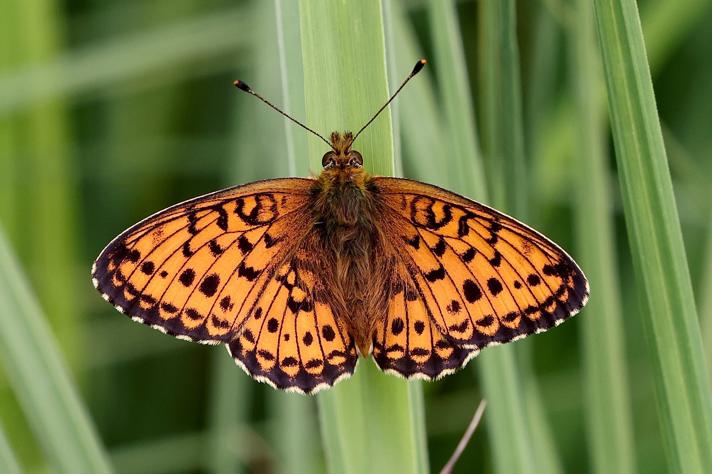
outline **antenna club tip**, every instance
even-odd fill
[[[421,71],[423,67],[427,64],[427,60],[425,58],[421,58],[415,65],[411,74],[412,75],[414,75]]]
[[[251,90],[249,86],[245,83],[239,80],[235,80],[233,83],[233,85],[239,89],[249,93]]]

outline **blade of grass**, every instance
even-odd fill
[[[244,444],[243,440],[230,436],[238,425],[245,422],[250,409],[252,400],[250,386],[251,381],[246,375],[237,372],[234,362],[222,351],[216,350],[212,357],[212,375],[210,395],[211,401],[208,408],[210,423],[209,431],[210,441],[208,446],[210,454],[207,458],[207,465],[213,474],[238,474],[242,471],[242,467],[235,455],[233,443]],[[179,469],[187,469],[183,466]]]
[[[23,235],[8,235],[18,256],[27,264],[28,273],[34,283],[37,295],[47,308],[46,314],[51,324],[61,335],[59,342],[71,365],[77,357],[76,320],[79,315],[76,305],[77,293],[74,278],[59,278],[75,260],[77,241],[82,232],[74,233],[78,228],[74,217],[75,198],[69,177],[71,165],[68,149],[70,138],[64,105],[60,102],[45,102],[15,117],[16,125],[23,132],[16,135],[14,155],[23,162],[23,167],[18,169],[15,201],[17,216],[33,216],[19,221],[18,230]],[[43,61],[55,55],[61,48],[61,18],[52,1],[20,2],[6,12],[17,25],[14,29],[16,37],[11,40],[23,62]],[[33,89],[36,83],[24,83],[23,89]]]
[[[21,474],[21,469],[16,457],[8,441],[2,426],[0,426],[0,472],[8,474]]]
[[[494,184],[490,188],[491,202],[516,216],[526,215],[526,192],[517,192],[526,189],[527,180],[525,163],[518,48],[516,34],[516,8],[513,0],[485,0],[480,3],[479,17],[481,30],[481,63],[480,67],[483,109],[483,146],[485,153],[488,181]]]
[[[549,7],[542,2],[537,2],[529,7],[536,8],[536,15],[532,40],[533,44],[530,59],[527,100],[525,108],[525,134],[528,154],[534,162],[537,156],[533,153],[538,149],[537,144],[541,137],[541,127],[556,102],[555,98],[559,93],[557,81],[558,52],[561,48],[561,36],[559,27]]]
[[[396,37],[393,20],[394,14],[393,0],[382,0],[383,8],[383,18],[386,49],[387,63],[388,86],[389,90],[396,90],[399,85],[398,80],[399,73],[397,60],[395,56],[396,47],[395,45]],[[400,117],[400,105],[399,100],[391,103],[389,107],[391,112],[393,135],[394,163],[394,176],[403,176],[403,159]]]
[[[46,101],[15,115],[2,118],[10,133],[0,149],[4,166],[1,171],[11,183],[6,190],[10,214],[8,240],[13,243],[15,253],[24,264],[37,296],[46,308],[46,317],[57,336],[58,344],[69,365],[73,367],[80,356],[77,341],[77,325],[82,316],[77,304],[78,296],[76,278],[60,277],[73,267],[83,232],[77,230],[75,215],[76,201],[69,171],[72,166],[69,150],[70,137],[66,107],[59,101]],[[12,24],[5,32],[6,40],[13,50],[9,58],[14,68],[49,59],[62,49],[61,15],[53,1],[42,0],[33,2],[18,2],[3,8],[4,21]],[[24,421],[10,422],[7,427],[13,438],[17,437],[19,454],[24,460],[38,458],[37,445],[25,438],[29,433]],[[17,409],[14,404],[3,402],[0,406],[2,418],[9,420]],[[37,84],[29,82],[22,85],[25,90],[33,89]]]
[[[681,0],[674,2],[663,0],[656,0],[641,4],[642,24],[650,66],[653,71],[661,71],[690,32],[695,31],[696,24],[705,18],[704,9],[708,8],[709,2],[694,0]],[[563,165],[571,154],[574,146],[574,126],[577,122],[574,117],[576,109],[572,101],[573,97],[563,97],[561,103],[547,119],[541,129],[541,138],[536,141],[535,156],[543,158],[535,161],[536,168],[532,170],[537,182],[547,182],[547,186],[539,187],[538,202],[552,202],[554,196],[565,194],[564,188],[570,180],[568,174],[569,168]],[[596,105],[602,109],[605,105],[605,98],[601,96]]]
[[[358,129],[388,98],[385,50],[381,1],[369,0],[356,5],[332,2],[301,2],[300,9],[307,123],[319,131]],[[423,433],[413,425],[424,417],[414,417],[410,392],[407,384],[397,378],[380,373],[370,360],[361,360],[356,375],[352,379],[320,395],[318,399],[323,439],[329,469],[333,472],[428,472],[428,467],[419,463],[418,447],[423,444],[416,440],[416,433]],[[387,109],[359,139],[359,150],[364,156],[367,169],[374,174],[389,175],[393,173],[393,146],[389,111]],[[309,139],[311,169],[319,169],[319,161],[325,147],[313,137]]]
[[[14,177],[17,172],[16,168],[18,164],[14,152],[14,146],[16,129],[11,117],[2,117],[0,123],[0,219],[5,227],[7,233],[11,236],[17,233],[18,220],[16,199],[17,199],[16,181]],[[6,8],[3,15],[0,15],[0,74],[4,74],[15,67],[18,60],[19,52],[12,45],[17,35],[15,31],[16,23],[13,19],[8,7]]]
[[[441,470],[441,474],[451,474],[455,465],[468,445],[484,413],[486,405],[486,400],[483,399],[478,406],[474,415],[463,436],[452,455],[446,464]]]
[[[302,61],[300,40],[301,34],[299,27],[299,6],[297,2],[286,0],[274,0],[275,8],[275,16],[278,37],[279,67],[282,96],[284,100],[283,109],[294,116],[299,117],[305,117],[305,109]],[[285,117],[283,121],[287,147],[287,168],[290,176],[306,176],[309,171],[305,157],[307,153],[307,137],[301,130],[297,131],[293,123]]]
[[[707,233],[708,235],[705,251],[705,263],[701,282],[698,293],[700,299],[699,303],[700,307],[700,319],[702,331],[703,343],[703,347],[707,350],[705,351],[708,374],[712,380],[712,216],[710,216]]]
[[[635,473],[635,454],[624,345],[614,241],[615,235],[612,218],[606,154],[603,111],[598,105],[603,95],[602,71],[596,42],[593,9],[588,0],[578,0],[573,8],[572,25],[568,30],[571,80],[574,86],[578,120],[575,156],[578,199],[575,213],[581,265],[585,268],[592,288],[596,288],[581,327],[581,334],[584,344],[583,351],[585,383],[588,399],[586,417],[593,473]]]
[[[448,180],[452,189],[456,191],[484,188],[485,183],[481,160],[479,156],[479,145],[477,141],[474,110],[471,99],[472,95],[468,82],[465,58],[455,6],[452,0],[431,0],[428,4],[428,11],[432,29],[435,57],[432,62],[438,77],[449,136],[452,147],[453,154],[448,162]]]
[[[402,157],[413,156],[418,158],[404,160],[402,172],[407,176],[427,176],[431,183],[445,185],[447,171],[441,162],[448,154],[449,144],[444,139],[442,123],[434,94],[435,87],[427,68],[417,79],[408,85],[407,100],[396,101],[400,114],[402,130]],[[406,14],[400,2],[389,0],[388,5],[396,50],[393,55],[394,69],[398,71],[406,71],[412,68],[412,62],[423,55],[413,29],[408,22]],[[392,82],[398,82],[398,77]]]
[[[38,305],[34,298],[6,240],[0,229],[0,325],[3,329],[0,333],[0,357],[24,411],[52,466],[64,472],[109,472],[110,468],[101,444],[83,407],[58,350]]]
[[[483,100],[483,142],[488,164],[491,202],[518,217],[526,215],[526,179],[519,71],[519,60],[516,33],[516,14],[514,1],[487,0],[480,3],[481,46],[481,96]],[[522,368],[517,367],[512,347],[491,349],[482,353],[480,365],[485,396],[490,404],[487,426],[492,440],[495,467],[498,472],[533,472],[545,468],[559,470],[552,442],[548,440],[545,419],[532,373],[527,364]],[[545,435],[538,438],[542,443],[540,449],[535,449],[531,442],[535,430]],[[486,195],[473,189],[471,195],[487,202]],[[531,356],[524,356],[519,359],[530,360]],[[525,399],[524,392],[532,396]],[[534,408],[530,413],[528,405]]]
[[[647,307],[642,316],[649,335],[650,356],[654,360],[656,384],[670,471],[690,473],[705,472],[712,464],[712,394],[707,373],[704,369],[704,358],[694,299],[666,155],[659,123],[637,6],[633,0],[595,0],[595,8],[606,76],[608,99],[626,221],[637,279]]]

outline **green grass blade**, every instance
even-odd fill
[[[402,155],[411,157],[402,166],[404,175],[411,177],[427,177],[430,183],[447,185],[447,167],[442,166],[442,161],[448,154],[449,144],[444,139],[442,122],[434,93],[435,88],[430,76],[432,69],[427,66],[422,74],[408,85],[407,98],[396,101],[399,113],[401,129]],[[402,5],[399,1],[387,0],[388,12],[396,49],[393,54],[394,70],[407,72],[418,58],[423,57],[423,53],[418,44],[414,29],[410,24]],[[397,83],[402,79],[396,78],[390,83]]]
[[[527,88],[525,114],[525,127],[526,147],[528,155],[535,161],[537,157],[534,153],[537,149],[537,144],[541,138],[541,128],[555,103],[560,91],[556,82],[557,77],[559,57],[557,53],[560,49],[561,37],[559,26],[549,6],[543,2],[537,2],[536,16],[534,20],[534,32],[531,36],[533,45],[529,57],[530,66],[529,76],[527,80]]]
[[[474,110],[471,99],[472,95],[468,82],[464,52],[454,3],[450,0],[430,0],[428,9],[433,35],[435,57],[431,61],[436,71],[441,89],[442,102],[445,111],[447,128],[451,139],[453,152],[447,166],[449,183],[454,191],[469,189],[485,188],[484,174],[479,153],[479,145],[477,141]]]
[[[483,102],[483,143],[487,158],[488,182],[492,183],[490,189],[491,203],[521,218],[526,214],[526,180],[519,71],[519,60],[516,33],[516,14],[514,1],[487,0],[480,3],[481,47],[481,95]],[[527,364],[520,368],[516,365],[513,347],[488,349],[479,357],[484,393],[489,405],[485,421],[492,439],[495,467],[498,472],[533,472],[545,468],[558,470],[558,463],[548,435],[543,408],[540,403],[532,372]],[[487,202],[486,195],[473,188],[469,195]],[[532,442],[534,430],[543,435]],[[521,346],[520,350],[532,349]],[[542,445],[536,448],[534,442]]]
[[[575,214],[581,266],[585,268],[591,287],[595,288],[582,323],[584,371],[587,394],[587,425],[593,473],[635,473],[635,454],[623,335],[623,327],[615,252],[612,207],[607,179],[608,174],[603,110],[598,106],[603,96],[602,70],[596,40],[593,10],[589,1],[579,0],[575,4],[572,27],[568,30],[571,79],[574,87],[578,121],[575,153],[576,183],[578,198]]]
[[[700,319],[702,331],[703,343],[705,350],[708,374],[712,380],[712,215],[709,221],[707,233],[708,235],[705,251],[705,262],[701,284],[697,293],[700,298]]]
[[[207,465],[213,474],[237,474],[242,472],[240,463],[235,455],[233,442],[237,441],[229,435],[235,432],[237,426],[245,422],[253,399],[250,395],[252,381],[244,374],[240,373],[234,362],[225,351],[216,349],[212,357],[213,362],[209,410],[210,427],[209,431],[210,441],[208,445],[210,454],[207,458]],[[245,440],[236,440],[241,443]]]
[[[46,315],[55,331],[62,333],[59,341],[70,364],[77,358],[76,323],[80,314],[77,310],[76,278],[56,278],[72,267],[82,233],[76,224],[74,187],[69,184],[71,161],[69,153],[70,134],[67,127],[66,108],[62,102],[43,102],[14,117],[16,126],[24,131],[15,135],[14,151],[15,159],[19,156],[24,166],[16,169],[17,190],[22,194],[14,198],[17,216],[33,216],[29,219],[20,217],[17,229],[23,232],[23,236],[8,234],[16,253],[27,266],[28,273],[40,301],[46,304]],[[5,12],[15,24],[15,37],[10,40],[25,63],[43,61],[57,53],[62,47],[61,16],[51,1],[19,2]],[[22,84],[23,89],[32,89],[37,85],[33,82]]]
[[[4,327],[0,334],[0,357],[24,411],[52,466],[64,472],[109,472],[110,468],[101,444],[82,405],[78,395],[39,307],[33,296],[4,236],[0,230],[0,326]]]
[[[708,7],[708,2],[696,0],[682,0],[674,2],[663,0],[657,0],[641,4],[642,24],[650,66],[653,71],[661,71],[675,57],[674,52],[680,49],[691,32],[695,31],[696,23],[705,20],[704,9]],[[565,187],[568,180],[567,167],[563,165],[573,152],[574,144],[574,128],[577,121],[575,117],[576,110],[571,97],[564,97],[562,102],[550,116],[544,118],[544,123],[541,127],[540,137],[533,143],[535,156],[543,158],[533,163],[538,167],[532,171],[538,182],[548,184],[539,188],[539,203],[552,202],[554,197],[565,192]],[[605,97],[601,97],[596,103],[602,110],[605,106]]]
[[[492,444],[495,472],[504,473],[514,472],[521,473],[535,473],[534,456],[530,443],[531,437],[528,427],[522,387],[512,347],[496,347],[485,350],[479,357],[479,367],[485,398],[488,402],[486,423]]]
[[[0,426],[0,472],[8,474],[20,474],[21,469],[17,459],[8,441],[2,426]]]
[[[385,41],[387,57],[387,70],[389,90],[396,90],[399,85],[398,78],[400,75],[396,54],[396,35],[394,25],[394,17],[397,13],[393,4],[393,0],[383,0],[383,17]],[[390,104],[390,108],[393,133],[394,165],[394,176],[403,177],[403,156],[401,130],[401,117],[399,100]]]
[[[691,473],[703,472],[712,466],[712,398],[708,376],[704,369],[704,358],[694,299],[666,155],[659,123],[637,6],[633,0],[597,0],[595,4],[599,37],[603,54],[609,105],[627,227],[638,281],[647,305],[642,315],[650,338],[651,357],[655,365],[656,386],[671,471]]]
[[[277,37],[277,44],[279,55],[279,68],[284,110],[296,117],[305,117],[303,74],[300,39],[301,35],[299,24],[299,3],[289,0],[274,0]],[[307,135],[290,120],[283,118],[284,130],[286,139],[287,165],[289,176],[306,176],[309,172],[306,159],[307,149]]]
[[[307,124],[326,134],[333,130],[356,130],[369,119],[388,97],[385,50],[381,1],[369,0],[356,5],[331,2],[301,2],[300,9]],[[424,444],[415,439],[422,429],[416,429],[409,386],[403,381],[379,372],[371,360],[362,360],[354,377],[318,397],[323,441],[329,469],[334,472],[427,472],[428,468],[419,464],[418,448]],[[359,151],[363,154],[368,172],[389,176],[394,172],[392,136],[389,111],[385,111],[359,138]],[[313,137],[309,139],[310,169],[318,170],[325,145]]]
[[[527,209],[526,200],[527,175],[524,154],[524,143],[518,46],[516,34],[516,9],[514,0],[485,0],[480,3],[481,47],[481,63],[480,67],[483,108],[482,131],[488,181],[492,184],[489,191],[492,202],[506,212],[512,213],[515,217],[525,215]]]

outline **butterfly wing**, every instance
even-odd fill
[[[421,295],[418,287],[410,276],[395,276],[395,280],[389,301],[386,317],[377,320],[373,337],[373,356],[376,363],[385,372],[408,378],[417,378],[432,380],[454,372],[477,354],[477,351],[459,346],[446,338],[434,323],[425,300]]]
[[[309,191],[313,181],[306,179],[281,179],[263,181],[228,189],[190,200],[164,210],[138,223],[114,239],[100,254],[92,270],[93,283],[107,301],[133,319],[175,336],[205,343],[228,342],[242,323],[267,281],[264,275],[297,245],[303,236],[296,232],[294,222],[307,218]]]
[[[190,200],[162,211],[133,226],[112,241],[100,255],[93,269],[93,282],[105,299],[131,318],[177,337],[208,344],[227,343],[228,349],[239,365],[255,378],[278,387],[308,393],[333,383],[353,372],[357,358],[351,336],[336,322],[330,306],[312,296],[317,291],[324,291],[315,271],[309,272],[305,262],[310,258],[319,261],[319,249],[310,233],[312,226],[310,198],[314,180],[290,178],[263,181],[236,187]]]
[[[525,225],[493,209],[432,185],[396,178],[375,178],[373,182],[384,207],[383,216],[386,234],[392,245],[402,248],[401,258],[408,274],[404,284],[410,288],[412,301],[409,306],[407,292],[403,300],[392,299],[388,319],[376,333],[386,336],[383,352],[378,353],[374,344],[374,355],[381,368],[394,370],[406,376],[436,377],[462,365],[484,347],[518,339],[530,334],[545,331],[577,313],[588,300],[588,285],[584,275],[573,260],[553,242]],[[420,315],[422,334],[406,325],[399,334],[394,334],[393,320],[408,312]],[[443,346],[450,344],[448,351],[433,361],[416,355],[426,351],[437,356],[437,343]],[[389,358],[388,345],[397,344],[406,340],[410,351],[394,351]],[[402,329],[399,322],[394,329]]]
[[[328,387],[349,376],[354,372],[358,356],[356,351],[353,337],[335,316],[329,297],[329,283],[322,277],[330,273],[324,268],[323,247],[316,233],[310,233],[302,242],[297,251],[281,264],[269,281],[257,302],[253,317],[248,319],[239,337],[230,342],[228,350],[242,368],[255,378],[278,388],[301,393],[311,394]]]

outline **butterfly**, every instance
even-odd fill
[[[371,176],[363,169],[364,157],[353,148],[354,141],[426,62],[421,60],[391,98],[357,134],[333,132],[328,140],[281,111],[238,80],[235,84],[324,140],[331,148],[322,158],[323,169],[317,178],[270,179],[230,188],[180,203],[150,216],[119,235],[101,252],[92,269],[92,283],[109,303],[134,320],[181,339],[207,344],[225,344],[236,363],[255,379],[283,389],[311,395],[353,374],[360,356],[371,356],[381,370],[410,379],[435,380],[460,368],[487,346],[509,342],[550,329],[580,311],[589,295],[588,281],[576,263],[558,245],[520,222],[489,207],[433,185],[401,178]]]

